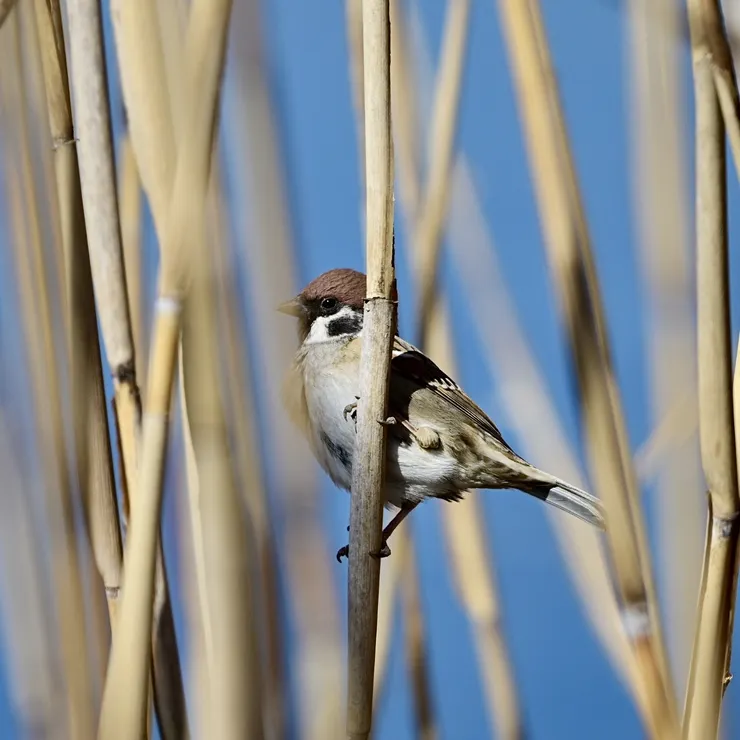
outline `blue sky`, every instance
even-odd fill
[[[643,297],[639,277],[630,170],[628,61],[626,16],[610,0],[542,0],[601,276],[615,363],[633,448],[644,442],[651,428]],[[524,709],[529,739],[640,738],[640,725],[630,701],[584,619],[541,506],[521,495],[481,493],[504,606],[504,621]],[[348,65],[343,2],[272,0],[264,3],[265,48],[277,94],[301,275],[305,282],[326,269],[339,266],[363,267],[356,133]],[[470,45],[463,88],[459,140],[469,160],[488,223],[495,235],[500,261],[522,323],[571,439],[580,438],[573,383],[550,281],[505,52],[499,29],[495,0],[472,1]],[[443,739],[474,740],[491,736],[467,622],[450,585],[439,515],[443,503],[421,506],[410,520],[417,542],[431,652],[431,679]],[[461,384],[496,420],[507,438],[517,446],[510,424],[497,407],[495,381],[488,373],[470,321],[469,308],[447,260],[443,280],[450,289]],[[414,735],[402,650],[397,640],[377,736],[381,740],[406,740]],[[323,478],[329,541],[344,544],[349,499]],[[445,10],[444,0],[424,0],[422,17],[428,42],[436,60]],[[17,738],[4,664],[0,660],[0,737]],[[414,296],[406,262],[398,260],[400,295]],[[737,275],[739,228],[732,212],[733,272]],[[732,684],[725,699],[733,719],[738,714],[737,686]],[[411,300],[401,307],[401,329],[409,335]],[[732,309],[735,334],[740,324],[738,291]],[[735,178],[731,176],[730,209],[739,200]],[[690,68],[686,57],[684,69],[689,117]],[[397,249],[402,255],[407,245],[400,229]],[[336,577],[343,588],[344,569]],[[645,505],[651,514],[649,490]]]

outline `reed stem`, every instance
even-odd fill
[[[388,0],[363,0],[364,97],[365,101],[366,242],[367,283],[363,327],[363,346],[360,364],[359,394],[355,456],[367,464],[353,466],[350,520],[348,615],[349,636],[348,659],[347,735],[350,740],[363,740],[369,736],[372,721],[373,687],[380,565],[379,560],[370,554],[380,550],[385,469],[385,427],[379,422],[386,417],[392,341],[395,334],[396,310],[392,294],[395,285],[393,238],[393,151],[391,131],[390,70],[390,21]]]

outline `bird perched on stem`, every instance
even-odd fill
[[[489,417],[431,359],[397,336],[393,343],[387,418],[377,420],[388,427],[384,504],[398,507],[399,511],[383,530],[381,551],[373,554],[381,558],[391,554],[387,542],[392,532],[419,503],[429,497],[458,502],[468,489],[518,489],[603,529],[604,519],[601,504],[594,496],[531,465],[513,451]],[[355,447],[355,435],[366,275],[351,269],[332,269],[313,280],[296,297],[282,304],[278,310],[297,318],[300,344],[284,386],[284,398],[289,414],[304,433],[317,460],[336,485],[350,491]],[[339,560],[348,554],[347,545],[336,553]]]

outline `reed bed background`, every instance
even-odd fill
[[[740,193],[740,104],[736,76],[740,19],[736,4],[716,0],[600,2],[596,0],[348,0],[344,3],[245,0],[0,0],[0,738],[393,738],[733,738],[740,732],[740,710],[732,656],[738,561],[740,430],[740,230],[735,213]],[[477,492],[458,504],[425,503],[393,534],[391,558],[380,562],[362,556],[379,541],[383,430],[389,333],[396,320],[402,335],[422,348],[489,412],[513,447],[538,465],[602,497],[609,527],[603,535],[520,494]],[[328,482],[282,408],[282,379],[296,348],[295,325],[274,309],[323,270],[347,265],[370,274],[366,321],[373,350],[364,357],[359,455],[373,463],[355,470],[353,503]],[[350,563],[335,562],[352,518]]]

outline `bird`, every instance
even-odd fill
[[[530,464],[512,449],[490,417],[442,370],[420,350],[394,334],[391,359],[387,418],[378,421],[387,425],[386,461],[383,494],[384,507],[399,509],[382,531],[381,550],[370,554],[377,558],[390,556],[389,536],[421,502],[432,497],[450,502],[459,501],[471,489],[519,489],[598,528],[605,529],[605,514],[599,498]],[[352,470],[355,459],[355,442],[366,275],[351,268],[335,268],[321,274],[306,285],[299,294],[279,305],[278,310],[297,319],[299,346],[283,381],[282,400],[290,418],[304,435],[315,458],[337,487],[351,492]],[[347,545],[336,552],[339,561],[350,553]]]

